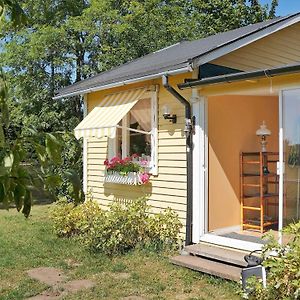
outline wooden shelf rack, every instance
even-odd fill
[[[278,152],[242,152],[240,155],[240,185],[241,207],[241,220],[242,230],[250,229],[258,231],[262,233],[272,226],[278,224],[278,199],[279,177],[276,173],[276,163],[278,160]],[[273,211],[271,212],[270,206],[273,206]]]

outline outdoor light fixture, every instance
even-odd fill
[[[168,105],[164,105],[162,109],[164,119],[169,120],[174,124],[177,122],[177,116],[176,114],[172,114],[171,116],[170,111],[170,109]]]
[[[271,132],[267,127],[265,123],[265,121],[264,120],[261,126],[260,124],[260,128],[256,131],[256,135],[261,137],[261,150],[262,152],[266,152],[266,144],[267,146],[266,136],[272,135],[271,134]]]

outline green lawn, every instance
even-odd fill
[[[90,279],[96,282],[96,287],[74,294],[68,295],[63,299],[120,299],[130,295],[142,296],[146,299],[232,299],[240,299],[236,294],[237,285],[233,283],[174,266],[169,263],[167,258],[162,255],[152,254],[140,251],[133,252],[123,256],[111,258],[98,254],[91,254],[81,247],[73,240],[57,238],[52,231],[51,223],[48,217],[49,206],[33,206],[31,217],[27,220],[13,209],[8,212],[0,209],[0,300],[17,299],[25,299],[42,291],[48,287],[30,279],[24,271],[36,267],[55,267],[62,268],[69,279]]]

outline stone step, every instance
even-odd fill
[[[223,278],[235,281],[240,281],[241,274],[242,268],[235,266],[226,264],[208,259],[190,255],[179,255],[181,256],[176,256],[170,259],[171,263],[197,271],[198,271]]]
[[[244,256],[249,254],[249,252],[219,246],[207,243],[206,243],[200,242],[202,243],[187,246],[183,249],[190,254],[195,255],[199,257],[212,259],[217,261],[224,262],[228,264],[232,264],[236,266],[242,267],[246,267],[248,265],[247,264],[244,259]]]

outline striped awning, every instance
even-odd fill
[[[95,137],[100,138],[106,136],[111,138],[115,138],[117,125],[122,119],[132,108],[135,105],[145,92],[147,90],[144,88],[142,89],[136,89],[114,94],[109,95],[105,96],[101,104],[94,108],[82,121],[74,130],[75,136],[78,139],[82,137],[86,138],[91,137]]]

